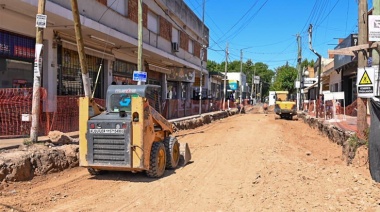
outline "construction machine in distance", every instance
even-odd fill
[[[293,120],[291,119],[298,120],[297,111],[297,107],[295,102],[290,100],[289,99],[289,95],[288,91],[275,91],[275,95],[273,97],[275,100],[275,105],[274,112],[282,119],[286,119]]]
[[[190,150],[187,143],[181,145],[173,134],[173,125],[161,115],[161,106],[159,98],[160,86],[154,85],[109,85],[106,97],[106,107],[104,111],[99,110],[97,105],[90,98],[86,97],[80,98],[80,145],[79,149],[80,155],[80,166],[87,167],[90,174],[95,175],[100,174],[104,171],[121,171],[140,172],[145,171],[148,177],[162,177],[166,169],[173,169],[177,167],[181,157],[185,165],[191,158]]]

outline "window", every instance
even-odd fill
[[[150,10],[148,13],[148,29],[153,32],[157,34],[158,34],[158,19],[157,15],[153,13]]]
[[[188,49],[189,53],[193,54],[194,52],[194,44],[193,40],[189,39],[189,44]]]
[[[128,9],[127,10],[128,6],[128,0],[108,0],[107,2],[107,6],[117,12],[122,15],[127,15]]]
[[[122,111],[129,112],[131,111],[131,103],[133,94],[112,94],[110,98],[110,101],[107,109],[108,109],[109,112],[118,112]]]
[[[173,27],[172,30],[172,42],[175,43],[173,42],[179,43],[179,30]]]

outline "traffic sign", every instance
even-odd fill
[[[139,81],[146,82],[147,76],[147,72],[139,71],[134,71],[133,74],[133,80],[135,81]]]
[[[357,75],[357,81],[356,86],[357,84],[357,89],[358,97],[365,98],[370,98],[374,96],[375,95],[375,91],[374,87],[375,87],[373,82],[375,82],[374,77],[375,79],[375,71],[373,67],[366,67],[364,68],[358,68]]]

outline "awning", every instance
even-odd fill
[[[307,92],[308,92],[308,90],[312,89],[310,88],[318,87],[318,82],[316,82],[314,83],[308,87],[303,89],[304,93]],[[321,83],[324,84],[322,83],[326,82],[330,80],[322,80]]]
[[[318,82],[313,83],[312,85],[308,87],[303,89],[304,93],[307,92],[308,92],[308,90],[314,87],[318,87]]]

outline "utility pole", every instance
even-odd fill
[[[255,99],[254,104],[256,104],[257,98],[257,93],[256,84],[254,82],[256,75],[255,74],[256,70],[256,66],[254,66],[254,75],[253,79],[254,87],[254,92],[255,96],[254,94]]]
[[[243,52],[241,48],[241,50],[240,54],[241,52],[240,65],[240,84],[239,82],[240,86],[239,84],[240,89],[239,87],[240,93],[240,99],[239,97],[240,101],[239,101],[241,105],[242,103],[242,91],[243,93],[242,88],[242,68]]]
[[[262,95],[263,97],[262,92],[262,84],[263,84],[261,80],[260,83],[260,104],[262,101]]]
[[[297,65],[298,75],[298,79],[299,85],[297,97],[298,109],[299,111],[301,108],[301,87],[302,71],[301,64],[302,56],[301,39],[300,35],[298,34],[297,34],[298,52]]]
[[[309,34],[309,48],[312,52],[318,56],[319,63],[318,66],[318,84],[317,82],[318,87],[316,97],[316,103],[318,104],[319,97],[321,86],[321,80],[320,82],[321,74],[321,64],[322,56],[315,51],[312,47],[312,27],[311,23],[308,30]],[[319,105],[317,105],[316,108],[316,117],[318,120]]]
[[[228,55],[228,42],[226,45],[226,50],[225,54],[226,54],[225,66],[224,81],[224,88],[223,103],[223,110],[225,110],[226,93],[227,87],[226,89],[227,73]]]
[[[358,23],[359,32],[358,39],[358,45],[365,44],[367,44],[368,30],[368,20],[367,16],[368,6],[367,0],[359,0]],[[365,130],[368,128],[366,104],[363,98],[358,97],[357,100],[357,126],[358,134],[360,135],[364,135]],[[367,51],[359,51],[358,54],[358,68],[365,68],[367,63],[367,61],[366,57]]]
[[[378,46],[377,49],[372,49],[372,62],[373,66],[379,66],[380,64],[379,57],[379,53],[380,49]],[[373,0],[373,15],[380,15],[380,0]],[[378,88],[377,87],[375,93],[378,92]]]
[[[41,75],[40,70],[40,66],[42,66],[42,62],[40,65],[40,56],[41,56],[40,52],[42,52],[43,34],[43,29],[45,28],[37,27],[36,32],[36,41],[35,58],[35,62],[34,67],[35,65],[34,76],[33,88],[32,111],[32,120],[30,134],[30,140],[33,142],[37,142],[38,140],[39,123],[40,113],[40,91],[41,83],[40,79]],[[38,3],[38,9],[37,14],[45,15],[45,8],[46,0],[39,0]]]
[[[378,46],[377,49],[372,49],[372,65],[375,66],[379,66],[380,64],[379,57],[379,53],[380,49]],[[380,0],[373,0],[373,15],[380,15]],[[377,95],[379,95],[379,84],[376,88],[375,93]],[[377,72],[378,76],[380,75],[379,71]],[[376,80],[378,80],[377,78]]]
[[[143,48],[143,44],[142,40],[143,32],[143,10],[142,8],[143,0],[138,0],[138,50],[137,67],[138,71],[143,71],[142,66],[142,58],[143,52],[142,54]],[[138,86],[139,85],[145,84],[143,82],[139,80],[138,82]]]
[[[254,87],[254,73],[252,76],[251,92],[251,97],[252,103],[253,105],[253,95],[254,89],[253,91]],[[255,71],[255,68],[254,69]]]
[[[201,51],[201,64],[200,77],[199,94],[199,115],[201,115],[202,111],[202,95],[203,77],[203,69],[204,51],[204,23],[205,5],[205,0],[203,0],[203,11],[202,20],[201,41],[201,46],[202,44]]]
[[[84,48],[84,44],[82,34],[80,18],[77,0],[71,0],[72,11],[74,22],[75,33],[80,64],[82,76],[84,91],[85,97],[91,97],[91,88],[89,75],[87,65],[86,57]]]

